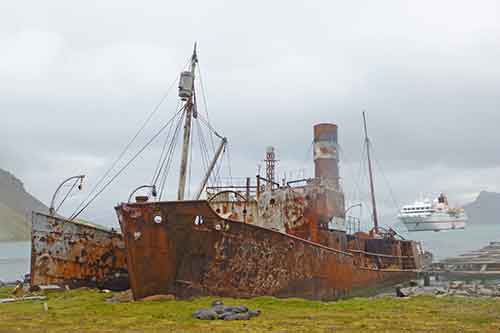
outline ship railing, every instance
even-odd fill
[[[279,182],[258,175],[253,179],[249,177],[242,178],[220,179],[218,184],[205,187],[208,199],[220,191],[233,192],[237,192],[249,199],[255,198],[258,199],[261,193],[271,190],[276,190],[286,188],[294,189],[300,191],[307,186],[316,185],[324,185],[339,192],[342,192],[342,187],[339,178],[336,182],[328,179],[312,178],[304,178],[287,181],[283,179]]]
[[[207,198],[210,198],[220,192],[236,192],[247,200],[251,200],[251,198],[255,198],[258,191],[257,187],[250,177],[243,178],[233,177],[229,179],[221,178],[219,183],[215,185],[207,186],[206,189]]]
[[[412,256],[399,256],[384,254],[368,252],[360,250],[349,250],[349,252],[353,254],[355,264],[361,267],[369,268],[374,269],[391,269],[408,270],[412,270],[416,269],[415,258]]]
[[[346,216],[345,220],[346,224],[346,233],[349,234],[354,234],[361,231],[360,219],[356,217],[352,216],[348,215],[350,216]]]

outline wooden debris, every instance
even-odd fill
[[[153,295],[142,298],[140,301],[164,301],[175,300],[175,296],[170,294],[166,295],[162,294],[156,294],[158,295]]]
[[[25,296],[27,297],[12,298],[8,298],[0,299],[0,304],[5,303],[10,303],[22,301],[44,300],[47,300],[47,297],[45,296]]]

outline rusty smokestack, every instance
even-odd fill
[[[315,177],[318,178],[328,179],[338,186],[339,178],[338,155],[338,133],[336,124],[328,123],[314,124],[314,153],[315,173]]]

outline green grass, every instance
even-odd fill
[[[328,303],[298,299],[278,299],[270,297],[262,297],[251,299],[223,299],[225,304],[230,305],[244,304],[252,309],[260,309],[263,314],[248,321],[201,321],[191,317],[192,312],[201,307],[208,307],[214,298],[200,298],[189,301],[137,302],[112,304],[104,300],[111,295],[83,289],[57,293],[53,292],[48,294],[48,311],[44,312],[43,301],[29,301],[6,304],[0,304],[0,333],[9,332],[136,332],[266,332],[367,332],[491,332],[500,330],[500,299],[444,297],[417,297],[406,299],[386,298],[357,298]],[[8,296],[8,290],[0,288],[0,298]]]

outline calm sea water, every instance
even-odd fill
[[[31,249],[29,241],[24,241],[22,242],[0,242],[0,281],[7,282],[11,282],[17,280],[23,280],[25,274],[29,272],[30,268],[30,253]]]
[[[433,231],[417,232],[410,233],[406,232],[402,233],[405,238],[421,241],[424,249],[431,251],[434,255],[434,259],[438,260],[459,255],[466,252],[479,249],[487,245],[492,241],[500,241],[500,225],[467,225],[465,230],[454,230],[434,232]],[[400,230],[405,228],[403,226],[397,229]]]
[[[412,239],[421,241],[425,248],[433,252],[435,260],[437,260],[458,255],[468,251],[478,249],[489,244],[490,241],[500,241],[500,225],[479,225],[469,226],[464,230],[445,231],[435,232],[413,232],[415,233],[402,232],[403,236]],[[0,242],[0,281],[14,281],[18,279],[22,279],[24,275],[29,272],[30,258],[30,242]],[[405,229],[402,227],[397,229],[400,230]]]

